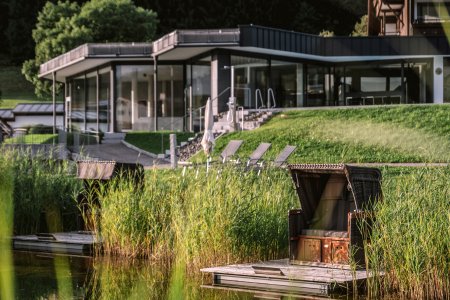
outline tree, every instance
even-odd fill
[[[33,31],[33,38],[36,44],[35,51],[35,58],[24,62],[22,72],[28,80],[34,84],[37,97],[43,97],[50,94],[50,83],[38,79],[39,66],[43,63],[84,43],[93,42],[143,42],[151,40],[156,30],[157,18],[154,12],[135,6],[131,0],[93,0],[80,7],[77,3],[66,0],[55,3],[47,2],[38,16],[36,27]]]
[[[156,13],[150,10],[147,10],[140,7],[136,7],[131,0],[92,0],[84,4],[79,15],[74,17],[74,22],[78,28],[88,28],[91,34],[92,40],[96,42],[144,42],[151,41],[155,34],[158,22]]]
[[[353,31],[351,34],[351,36],[367,36],[368,34],[368,17],[369,16],[365,15],[361,17],[360,21],[356,23]]]
[[[326,30],[322,30],[319,34],[319,36],[326,37],[332,37],[334,36],[334,32],[332,31]]]

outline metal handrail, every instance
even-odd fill
[[[276,103],[274,93],[272,88],[270,88],[268,89],[267,102],[267,108],[274,108],[276,107]],[[270,100],[272,97],[273,106],[271,105]]]
[[[193,109],[192,109],[191,113],[191,117],[198,112],[200,116],[200,131],[202,131],[202,119],[203,115],[202,112],[206,107],[206,105]],[[215,101],[217,101],[219,97],[223,95],[226,92],[232,88],[230,87],[228,87],[226,88],[214,98],[213,99],[207,98],[212,102],[211,104]],[[190,115],[186,113],[185,117],[189,117]]]
[[[255,108],[257,109],[261,108],[265,108],[262,97],[261,91],[260,89],[256,89],[255,92]],[[260,100],[261,106],[258,107],[258,99],[261,99]],[[259,98],[257,97],[259,96]]]

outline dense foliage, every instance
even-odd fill
[[[333,31],[338,35],[349,35],[355,23],[366,11],[367,0],[324,0],[320,1],[306,0],[299,1],[279,0],[264,1],[258,0],[231,0],[215,1],[212,6],[211,1],[201,0],[177,1],[151,0],[134,0],[135,5],[157,12],[161,20],[157,30],[158,35],[167,33],[175,29],[194,28],[214,28],[235,27],[241,24],[252,24],[277,27],[297,31],[317,34],[323,30]],[[35,44],[31,36],[36,24],[38,14],[49,1],[43,0],[30,1],[26,0],[0,0],[0,65],[4,61],[9,63],[20,64],[24,61],[33,57]],[[87,0],[74,0],[81,7]],[[52,4],[57,2],[52,0]]]
[[[39,65],[84,43],[91,42],[139,42],[150,41],[155,34],[157,22],[156,14],[152,11],[135,6],[131,0],[91,0],[80,7],[77,3],[68,1],[59,1],[55,4],[51,2],[47,2],[38,16],[36,27],[33,31],[33,39],[36,44],[35,53],[35,58],[25,62],[22,71],[26,78],[35,85],[35,91],[38,96],[43,96],[50,91],[50,82],[40,80],[37,76]]]

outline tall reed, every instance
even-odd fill
[[[14,299],[14,287],[13,264],[11,245],[10,237],[12,236],[13,230],[13,215],[14,205],[13,201],[14,179],[9,156],[0,156],[0,254],[0,299]]]
[[[211,169],[207,174],[205,169],[190,169],[183,175],[181,170],[152,170],[147,173],[144,186],[140,191],[136,191],[132,183],[119,179],[100,199],[102,210],[100,226],[105,251],[129,256],[160,257],[177,257],[183,259],[191,268],[253,259],[267,259],[287,256],[287,213],[289,208],[299,206],[290,178],[285,170],[265,170],[259,176],[254,172],[247,172],[234,168],[221,168]]]
[[[373,231],[372,241],[367,250],[369,261],[369,266],[376,271],[385,271],[386,276],[377,278],[377,282],[371,283],[378,289],[372,289],[372,292],[390,292],[395,291],[400,297],[420,299],[448,299],[450,293],[450,168],[424,168],[420,169],[386,169],[383,186],[384,196],[384,201],[378,204],[376,215],[377,221]]]
[[[8,159],[9,162],[8,169],[12,174],[14,178],[14,233],[19,234],[36,233],[36,232],[49,230],[53,231],[76,228],[76,215],[78,212],[74,197],[81,189],[81,182],[75,178],[74,174],[75,166],[66,161],[62,161],[54,159],[43,153],[32,155],[28,151],[8,150],[3,149],[2,156]],[[60,219],[62,222],[55,222]]]

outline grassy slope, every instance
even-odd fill
[[[15,107],[16,104],[21,103],[34,101],[38,100],[34,93],[34,88],[32,84],[25,79],[21,72],[20,67],[14,66],[0,66],[0,90],[2,94],[0,108],[10,108]]]
[[[290,157],[289,162],[302,163],[373,162],[450,162],[450,105],[408,105],[406,106],[371,107],[364,108],[292,111],[277,115],[265,125],[254,131],[232,133],[217,141],[215,155],[219,154],[231,139],[244,139],[244,144],[237,154],[245,159],[257,147],[260,142],[272,142],[272,147],[264,158],[268,160],[272,159],[288,144],[298,146],[296,152]]]
[[[152,153],[159,154],[166,150],[170,148],[170,140],[169,135],[173,132],[131,132],[126,135],[125,141],[139,148],[147,151]],[[188,138],[194,136],[194,133],[184,132],[175,132],[177,136],[177,143],[183,142],[188,140]]]

